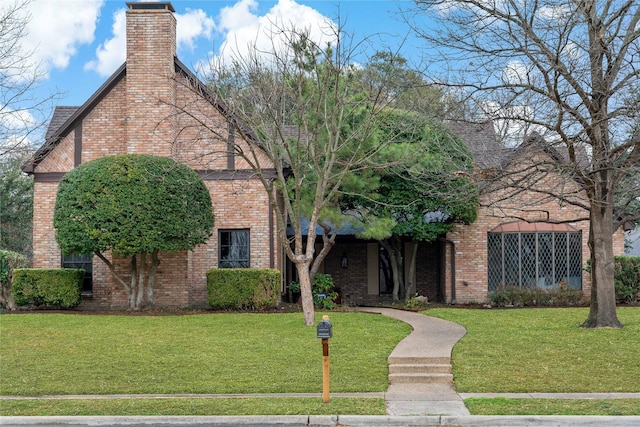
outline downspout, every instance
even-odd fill
[[[449,244],[450,249],[451,267],[451,304],[456,304],[456,277],[455,270],[456,272],[455,259],[455,242],[451,240],[443,238],[438,239],[446,244],[445,245]],[[446,282],[445,284],[445,291],[446,289]]]

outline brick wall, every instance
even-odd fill
[[[499,225],[515,221],[548,222],[562,222],[582,232],[582,254],[583,268],[590,255],[588,244],[589,223],[587,211],[570,203],[562,202],[545,194],[550,189],[561,192],[570,200],[586,200],[586,196],[577,183],[569,179],[564,179],[559,175],[551,171],[542,172],[527,168],[527,163],[535,165],[541,164],[541,154],[536,153],[530,156],[525,156],[518,164],[519,171],[507,178],[521,184],[525,183],[534,191],[496,187],[484,193],[476,222],[468,226],[459,225],[446,237],[455,243],[455,289],[456,301],[460,303],[483,302],[488,300],[487,258],[488,246],[487,241],[489,232]],[[447,251],[446,293],[447,301],[451,301],[452,293],[450,257]],[[623,254],[623,235],[621,231],[614,236],[614,254]],[[590,295],[591,286],[589,274],[583,271],[582,278],[582,288],[585,295]]]
[[[281,250],[274,241],[274,218],[269,206],[267,195],[260,181],[248,178],[250,174],[242,173],[237,177],[229,169],[228,155],[229,127],[225,117],[210,103],[201,98],[187,84],[187,80],[175,75],[175,18],[169,10],[145,10],[127,11],[127,56],[126,75],[110,87],[77,123],[75,129],[80,133],[82,163],[116,153],[132,153],[171,156],[197,170],[215,170],[225,172],[222,179],[205,181],[212,197],[216,228],[209,242],[190,251],[183,251],[176,254],[161,253],[154,294],[155,305],[175,307],[207,306],[206,271],[218,265],[218,229],[250,228],[251,267],[260,268],[279,267],[282,261]],[[58,268],[61,264],[61,254],[56,242],[52,221],[58,182],[35,182],[34,195],[34,266]],[[114,279],[107,266],[98,257],[93,258],[93,296],[84,299],[84,307],[106,308],[127,307],[127,298],[123,286]],[[72,130],[36,167],[37,176],[51,172],[69,172],[74,166],[74,150],[78,139]],[[112,259],[125,281],[130,281],[130,259]],[[261,156],[263,167],[270,167],[265,156]],[[242,162],[233,162],[236,171]]]
[[[33,232],[33,268],[59,268],[61,265],[61,253],[55,239],[55,230],[53,226],[53,216],[58,185],[58,182],[34,182]]]

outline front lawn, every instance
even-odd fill
[[[0,416],[125,416],[190,415],[197,416],[216,415],[344,415],[386,415],[384,400],[380,398],[332,398],[328,404],[324,404],[322,398],[312,398],[300,397],[298,398],[172,398],[100,399],[25,399],[0,401]]]
[[[457,392],[557,392],[640,392],[640,356],[638,352],[640,343],[640,307],[620,307],[617,315],[624,325],[624,329],[585,329],[578,326],[587,318],[588,308],[493,309],[483,310],[451,309],[433,309],[423,313],[462,324],[467,330],[467,334],[454,347],[452,358],[455,385]]]
[[[472,415],[591,415],[616,415],[635,416],[640,415],[640,399],[534,399],[524,398],[520,399],[502,398],[471,398],[465,400],[465,404]]]
[[[316,337],[316,328],[304,326],[301,313],[271,314],[215,314],[172,316],[145,316],[50,314],[35,313],[31,314],[5,314],[0,316],[0,347],[3,353],[0,368],[0,395],[130,394],[253,393],[322,392],[322,344]],[[330,342],[331,392],[385,392],[388,385],[387,357],[398,342],[410,332],[410,327],[402,322],[382,316],[363,313],[330,313],[334,335]]]

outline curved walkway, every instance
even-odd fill
[[[425,367],[448,365],[450,373],[450,362],[452,348],[466,333],[466,329],[455,323],[413,312],[401,310],[384,308],[360,308],[361,311],[381,314],[408,323],[414,330],[396,346],[388,358],[390,366],[390,385],[385,395],[386,406],[388,415],[396,416],[423,415],[451,415],[460,416],[469,414],[461,396],[457,394],[453,386],[452,379],[443,381],[436,376],[430,383],[428,378],[416,380],[422,382],[394,382],[391,366],[395,363],[414,363],[422,361]]]

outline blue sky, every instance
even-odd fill
[[[398,13],[401,8],[412,7],[410,1],[359,1],[289,0],[267,1],[244,0],[230,1],[215,0],[205,1],[172,0],[178,23],[178,57],[194,71],[206,59],[220,54],[227,40],[241,40],[254,35],[259,25],[263,28],[275,16],[283,20],[289,19],[297,25],[318,26],[325,18],[337,22],[338,15],[348,33],[353,33],[356,40],[372,34],[379,34],[378,40],[389,46],[398,46],[409,32],[408,26],[403,23]],[[25,45],[35,52],[35,59],[41,62],[46,78],[39,84],[39,92],[44,96],[49,93],[58,93],[57,105],[81,105],[108,77],[124,60],[124,12],[127,8],[124,0],[33,0],[30,6],[31,19],[28,38]],[[415,55],[416,39],[405,42],[405,56]]]

